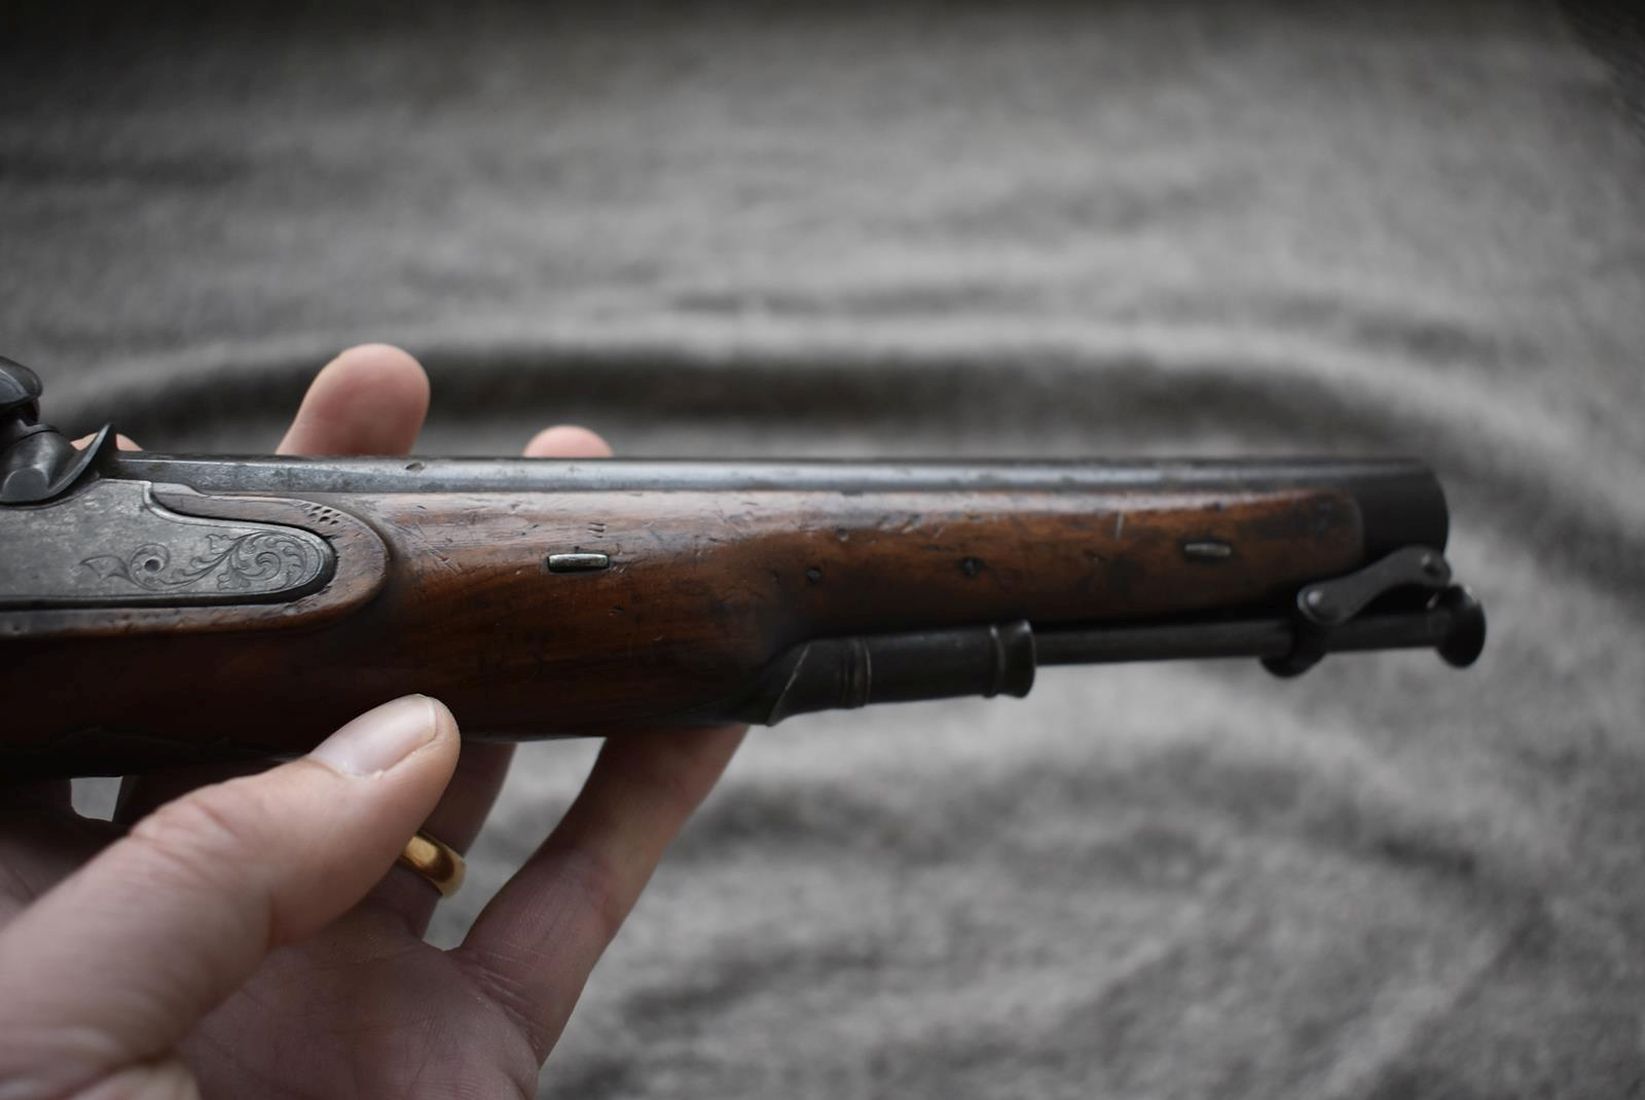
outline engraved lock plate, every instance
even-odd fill
[[[335,555],[325,539],[306,530],[276,524],[183,516],[155,500],[151,482],[97,479],[79,491],[45,504],[0,508],[0,608],[188,606],[264,603],[294,599],[323,587],[335,569]]]

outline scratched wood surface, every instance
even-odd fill
[[[1215,496],[1201,492],[637,492],[622,494],[453,494],[317,495],[307,502],[168,497],[170,505],[205,514],[302,522],[332,540],[340,564],[331,585],[288,605],[14,613],[5,616],[12,630],[40,624],[33,634],[0,644],[8,685],[35,685],[6,733],[10,744],[38,748],[75,734],[82,753],[116,740],[128,746],[101,767],[127,766],[160,753],[160,739],[198,751],[293,752],[376,700],[418,690],[444,699],[470,734],[506,735],[611,732],[664,720],[706,721],[729,716],[766,663],[795,643],[817,638],[1028,620],[1037,624],[1114,621],[1178,612],[1274,603],[1308,580],[1349,570],[1362,559],[1361,518],[1353,498],[1339,491],[1289,489]],[[574,552],[606,554],[610,567],[590,573],[551,573],[548,556]],[[231,706],[240,716],[229,734],[217,716]]]

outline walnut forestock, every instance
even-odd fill
[[[444,699],[468,734],[511,738],[616,733],[674,723],[706,723],[740,716],[762,672],[804,641],[1025,621],[1040,625],[1126,623],[1284,602],[1304,583],[1359,568],[1383,546],[1419,536],[1444,544],[1444,503],[1426,470],[1392,466],[1385,476],[1250,476],[978,481],[868,480],[866,487],[749,482],[718,488],[695,483],[491,488],[454,478],[350,487],[316,476],[255,485],[241,494],[178,466],[179,484],[155,483],[154,498],[176,514],[289,524],[327,540],[337,559],[326,585],[283,602],[0,609],[0,676],[11,704],[1,760],[9,773],[117,773],[177,759],[298,753],[357,712],[401,694],[417,691]],[[125,471],[154,477],[166,468],[152,463]]]

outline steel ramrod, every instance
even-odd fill
[[[81,449],[39,419],[40,379],[28,368],[0,358],[0,679],[9,703],[0,739],[0,778],[126,773],[178,762],[297,754],[364,708],[415,690],[444,699],[469,737],[519,739],[738,721],[770,725],[797,713],[940,697],[1026,695],[1038,666],[1242,655],[1288,677],[1337,652],[1424,647],[1462,668],[1484,647],[1484,613],[1445,561],[1448,508],[1434,473],[1406,458],[905,462],[196,457],[118,451],[108,428]]]

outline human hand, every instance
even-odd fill
[[[126,781],[114,823],[84,819],[73,811],[66,782],[13,788],[0,809],[0,1100],[46,1097],[312,1096],[357,1097],[528,1096],[589,975],[678,829],[715,782],[741,738],[741,729],[660,730],[608,742],[574,804],[535,853],[482,912],[460,948],[440,951],[422,938],[438,896],[429,884],[393,861],[418,826],[461,851],[476,837],[508,769],[509,746],[460,743],[453,717],[440,703],[414,695],[383,705],[348,724],[307,756],[255,775],[194,767]],[[283,454],[388,454],[409,452],[427,411],[428,380],[414,360],[393,348],[370,346],[346,351],[316,377],[281,447]],[[539,432],[525,450],[531,456],[608,456],[604,441],[584,429],[560,427]]]

